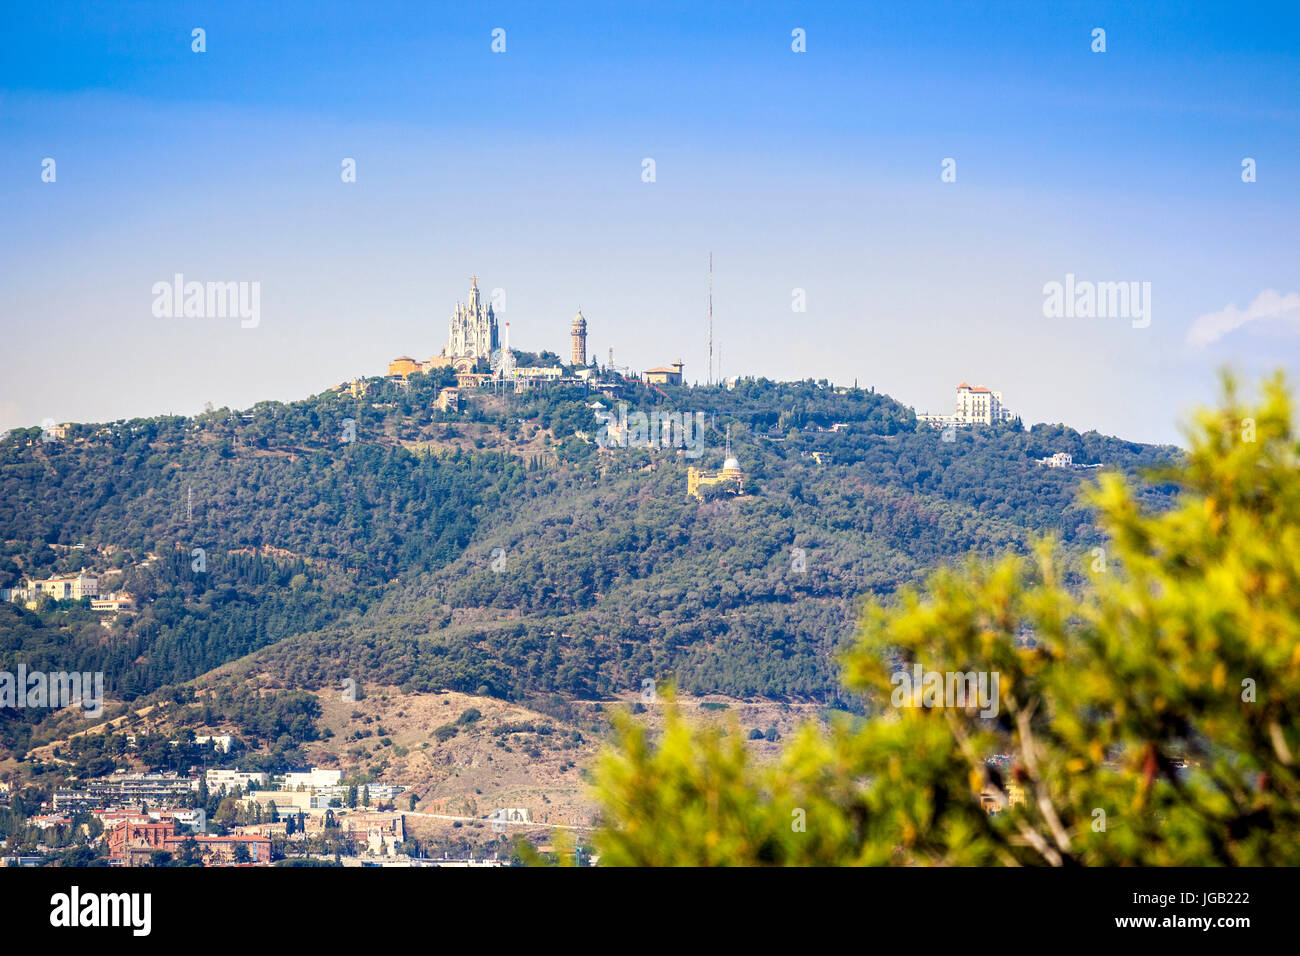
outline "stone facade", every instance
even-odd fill
[[[471,276],[472,286],[466,303],[457,303],[450,320],[448,344],[445,354],[452,362],[457,371],[471,371],[478,360],[487,360],[499,346],[499,337],[497,320],[491,305],[484,302],[477,287],[477,276]]]
[[[578,367],[586,365],[586,347],[587,325],[585,318],[580,309],[571,323],[571,364]]]
[[[658,384],[681,385],[683,380],[683,372],[684,364],[680,359],[668,366],[664,366],[648,369],[645,373],[646,381],[652,384]]]

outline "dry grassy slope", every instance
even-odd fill
[[[62,720],[64,728],[78,728],[43,745],[33,748],[27,752],[26,759],[58,762],[53,753],[56,748],[67,745],[68,741],[84,735],[130,732],[153,732],[157,727],[166,726],[166,708],[171,705],[165,702],[161,704],[150,704],[133,711],[128,711],[106,720],[86,726],[82,710],[78,707],[66,708],[55,715],[55,719]],[[110,710],[120,702],[105,699],[105,710]]]
[[[608,713],[615,708],[630,708],[638,699],[634,694],[616,703],[575,702],[584,727],[575,726],[505,701],[452,692],[437,694],[402,694],[394,689],[371,688],[364,699],[351,704],[332,693],[319,695],[323,713],[319,725],[334,732],[334,738],[310,745],[309,752],[318,765],[373,772],[383,782],[410,785],[418,799],[416,812],[481,817],[500,807],[527,807],[535,822],[586,825],[594,820],[596,808],[583,773],[591,766],[608,729]],[[679,700],[690,723],[738,727],[741,733],[775,726],[784,738],[792,733],[800,721],[815,717],[816,705],[734,700],[714,696]],[[459,727],[456,736],[440,742],[434,734],[441,725],[453,724],[469,709],[478,709],[481,719]],[[551,734],[493,732],[507,723],[553,727]],[[652,703],[639,718],[654,730],[662,728],[664,707]],[[448,828],[452,822],[411,818],[416,835]],[[759,759],[774,757],[780,745],[763,740],[747,742]],[[705,701],[727,704],[724,710],[710,710],[699,706]],[[397,802],[405,811],[409,794]],[[355,740],[356,733],[371,733]]]
[[[409,785],[418,798],[418,812],[480,817],[498,807],[529,807],[540,822],[585,823],[590,812],[580,771],[597,749],[592,734],[520,706],[494,699],[449,692],[438,694],[403,694],[392,688],[367,688],[365,698],[349,703],[333,692],[317,694],[323,712],[318,726],[331,730],[335,737],[308,745],[307,751],[318,765],[342,768],[346,773],[369,771],[383,782]],[[551,734],[517,733],[501,735],[492,732],[506,724],[529,724],[554,728]],[[440,741],[434,732],[449,723],[457,728],[456,736]],[[483,716],[470,724],[456,724],[460,716],[473,709]],[[403,795],[398,807],[406,810],[409,795]],[[581,744],[569,736],[581,734]]]

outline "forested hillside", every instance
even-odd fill
[[[445,688],[517,699],[548,695],[598,697],[670,678],[688,692],[834,699],[840,691],[830,655],[849,633],[859,595],[889,593],[940,563],[1025,545],[1035,535],[1052,534],[1083,560],[1098,539],[1091,517],[1075,503],[1078,483],[1097,472],[1043,468],[1033,460],[1066,450],[1076,461],[1129,471],[1167,461],[1176,452],[1054,426],[959,431],[950,443],[883,394],[819,383],[742,382],[735,388],[628,388],[628,407],[706,413],[706,452],[694,462],[675,449],[598,448],[592,394],[577,388],[469,397],[463,412],[439,412],[432,403],[445,380],[415,374],[406,389],[378,379],[363,397],[335,391],[292,404],[262,403],[252,410],[75,426],[63,440],[20,429],[0,441],[0,588],[32,576],[86,568],[100,575],[101,587],[133,593],[137,610],[107,619],[82,604],[0,605],[0,666],[11,671],[19,659],[45,670],[103,670],[108,697],[129,700],[196,677],[250,653],[289,687],[312,687],[349,677],[428,690]],[[699,502],[686,496],[686,468],[718,469],[726,426],[746,476],[746,495]],[[30,712],[7,717],[2,744],[11,748],[28,739]]]

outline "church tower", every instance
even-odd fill
[[[448,344],[446,354],[452,361],[457,370],[470,370],[479,359],[488,359],[499,346],[497,319],[491,306],[484,303],[477,287],[477,276],[471,276],[472,286],[466,304],[457,303],[450,320]]]
[[[571,363],[576,366],[586,366],[586,339],[587,323],[580,309],[571,323]]]

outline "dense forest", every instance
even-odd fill
[[[671,680],[688,692],[836,699],[840,693],[832,655],[850,633],[860,596],[888,594],[936,565],[1015,548],[1048,533],[1083,561],[1100,540],[1091,516],[1075,503],[1079,482],[1097,471],[1043,468],[1034,460],[1065,450],[1079,463],[1132,472],[1169,462],[1178,452],[1050,425],[1006,425],[943,436],[886,395],[820,382],[741,381],[733,388],[647,387],[633,382],[613,398],[575,387],[468,396],[462,411],[438,411],[433,405],[448,376],[416,374],[405,384],[373,379],[367,395],[334,390],[293,404],[262,403],[249,410],[74,426],[58,441],[36,429],[16,429],[0,442],[0,588],[27,577],[89,569],[106,588],[134,594],[136,610],[109,618],[81,602],[0,605],[0,668],[102,671],[112,701],[158,695],[250,653],[288,688],[313,688],[348,678],[425,690],[446,688],[513,698],[602,697],[639,687],[642,679]],[[705,453],[695,462],[678,449],[599,448],[593,403],[705,413]],[[734,453],[747,473],[744,497],[712,491],[702,503],[686,496],[686,467],[719,468],[728,425]],[[18,752],[45,736],[31,727],[37,711],[0,713],[0,748]],[[1157,501],[1171,492],[1152,484],[1147,494]]]

